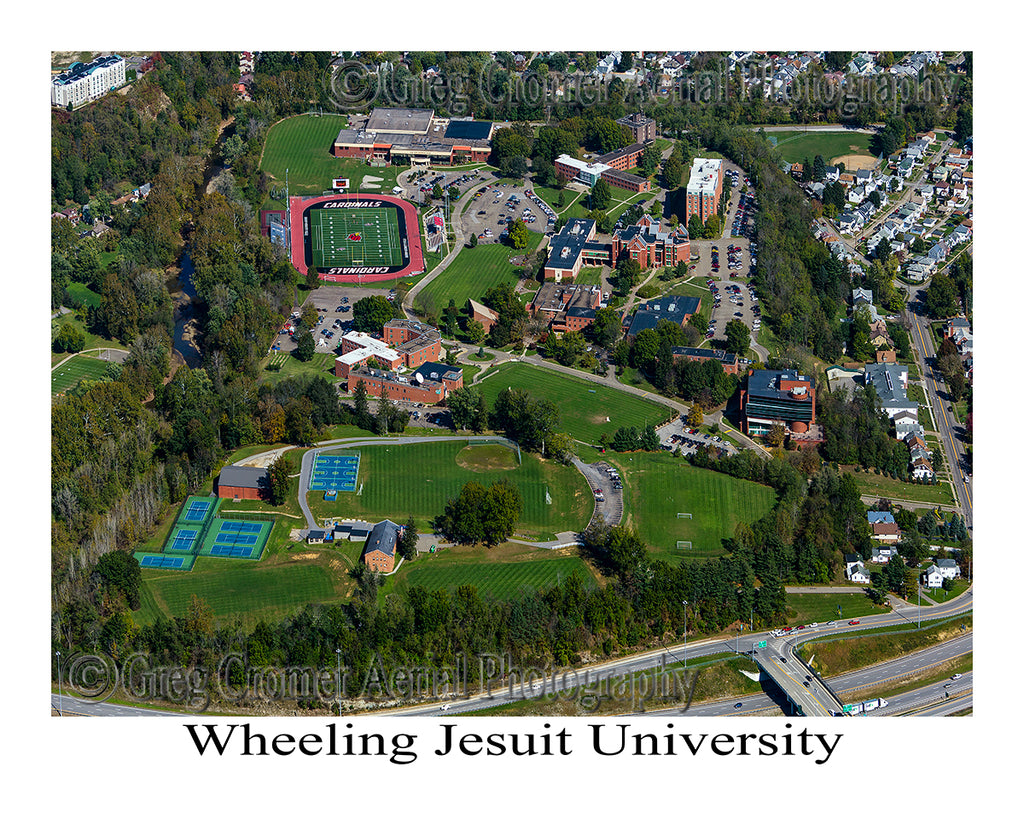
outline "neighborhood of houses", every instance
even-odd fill
[[[870,564],[883,565],[899,557],[897,544],[901,537],[901,531],[891,512],[868,510],[867,519],[872,532],[871,537],[873,544],[869,560]],[[921,572],[920,581],[923,588],[936,589],[942,588],[944,580],[954,580],[961,576],[961,570],[956,560],[949,558],[939,558],[931,561]],[[849,554],[844,557],[846,578],[854,583],[867,584],[871,583],[871,574],[861,556],[857,554]]]

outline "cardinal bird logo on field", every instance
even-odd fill
[[[352,242],[360,242],[362,237],[360,233],[352,233],[348,235],[348,240]]]

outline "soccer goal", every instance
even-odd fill
[[[677,519],[692,519],[692,513],[677,512]]]
[[[691,541],[678,541],[677,539],[676,546],[677,550],[692,550],[693,546]]]

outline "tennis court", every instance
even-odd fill
[[[309,491],[344,491],[348,492],[355,491],[358,475],[360,457],[358,453],[345,455],[329,455],[318,452],[311,469]]]
[[[190,497],[186,502],[184,513],[181,520],[185,522],[196,523],[202,523],[206,518],[213,506],[213,501],[209,499],[194,499]]]
[[[140,561],[140,567],[158,569],[190,570],[195,560],[194,556],[172,556],[160,554],[145,554],[135,553],[135,557]]]
[[[203,546],[198,554],[211,556],[250,559],[259,559],[273,527],[273,522],[227,519],[216,517],[204,539]]]
[[[399,231],[397,210],[391,206],[365,209],[315,209],[310,211],[310,224],[313,266],[320,268],[359,266],[399,266],[403,264],[402,245]]]
[[[179,552],[191,552],[200,532],[187,529],[178,529],[166,547],[168,551]]]

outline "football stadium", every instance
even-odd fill
[[[323,196],[289,198],[292,263],[305,276],[311,267],[317,270],[322,281],[332,282],[365,282],[382,281],[419,273],[424,270],[423,254],[416,211],[412,205],[396,197],[356,194],[338,194]]]

